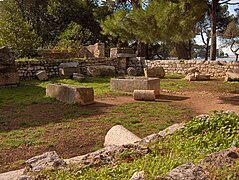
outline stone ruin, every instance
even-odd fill
[[[8,47],[4,46],[5,47],[0,47],[0,86],[13,86],[18,84],[19,82],[19,78],[17,68],[15,65],[15,59],[10,53],[10,51]]]

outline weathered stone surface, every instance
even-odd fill
[[[27,175],[23,175],[17,178],[19,179],[16,180],[31,180],[33,179],[29,176]]]
[[[80,169],[88,167],[96,167],[108,164],[112,164],[116,163],[119,159],[120,156],[128,152],[132,152],[130,154],[130,156],[135,157],[141,156],[146,154],[149,152],[148,148],[140,145],[128,144],[129,145],[115,146],[109,146],[91,153],[89,153],[85,155],[76,157],[66,160],[67,164],[77,164]]]
[[[209,167],[209,168],[213,166],[214,167],[220,167],[229,166],[236,163],[236,162],[239,158],[239,148],[237,147],[233,147],[217,152],[207,155],[205,158],[200,161],[200,165],[204,167]]]
[[[172,126],[170,126],[162,131],[161,130],[158,134],[162,137],[165,137],[169,135],[172,135],[175,131],[184,129],[185,125],[184,123],[177,123],[173,124]]]
[[[121,125],[115,125],[117,126],[113,126],[107,133],[105,137],[104,146],[108,146],[115,145],[119,146],[128,144],[132,144],[136,142],[141,140],[140,138],[125,128]]]
[[[82,82],[85,78],[83,74],[77,73],[73,73],[73,79],[77,81]]]
[[[185,78],[186,80],[191,81],[196,81],[196,79],[195,74],[188,73]]]
[[[58,100],[68,103],[78,103],[82,105],[86,105],[94,103],[94,93],[93,88],[87,87],[76,86],[72,86],[64,84],[48,84],[46,90],[46,96],[53,97],[57,99]]]
[[[166,179],[171,180],[204,180],[208,179],[206,172],[202,169],[203,168],[192,163],[186,163],[188,164],[184,164],[176,168],[171,171],[166,175]]]
[[[112,58],[127,57],[135,57],[135,53],[134,53],[133,49],[129,48],[125,48],[124,47],[120,48],[111,48],[110,51],[110,57]]]
[[[144,180],[144,171],[139,171],[141,172],[135,172],[131,178],[130,180]]]
[[[110,82],[110,87],[112,91],[119,91],[128,92],[132,92],[135,90],[154,90],[156,96],[160,95],[160,79],[158,78],[128,78],[122,79],[116,78],[112,78]]]
[[[4,46],[5,47],[0,47],[0,86],[15,85],[19,83],[19,77],[17,69],[15,65],[15,59],[10,53],[10,51],[8,47]]]
[[[137,70],[135,68],[131,67],[130,67],[128,68],[127,69],[127,74],[130,76],[136,76],[137,74]]]
[[[26,161],[31,171],[39,171],[43,169],[50,168],[55,168],[66,167],[66,163],[63,160],[59,159],[59,157],[55,151],[50,151],[52,152],[47,152],[41,155],[37,156],[34,157]]]
[[[36,73],[37,78],[42,81],[44,81],[48,80],[48,78],[47,74],[45,70],[41,71],[40,71]]]
[[[225,81],[239,81],[239,73],[235,72],[227,72],[226,74]]]
[[[186,72],[186,74],[193,74],[197,72],[199,72],[197,67],[190,67],[192,68],[188,68]]]
[[[152,77],[163,78],[165,75],[165,71],[163,67],[149,67],[151,68],[147,67],[149,68],[144,68],[145,77]]]
[[[60,68],[59,71],[61,76],[66,76],[64,77],[71,78],[73,75],[73,73],[80,73],[80,71],[79,67],[67,67],[63,68]]]
[[[12,171],[0,174],[0,180],[18,180],[19,177],[23,175],[24,171],[24,169],[19,169],[21,170]]]
[[[115,67],[113,66],[106,66],[100,65],[102,66],[91,66],[87,67],[87,71],[89,75],[94,77],[101,76],[101,77],[108,76],[114,76],[115,74]]]
[[[79,67],[79,63],[77,62],[69,62],[65,63],[61,63],[59,66],[61,68],[78,68]]]
[[[150,101],[155,101],[156,97],[155,96],[155,91],[153,90],[135,90],[134,89],[133,96],[135,100]]]

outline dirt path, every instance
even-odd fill
[[[160,98],[159,96],[159,101],[176,105],[185,108],[189,109],[197,113],[198,114],[208,113],[213,110],[228,110],[232,111],[239,112],[239,96],[238,94],[226,93],[219,93],[204,91],[186,91],[188,92],[180,93],[181,94],[175,93],[163,93]]]

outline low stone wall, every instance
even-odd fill
[[[162,66],[165,70],[166,73],[170,73],[185,74],[188,68],[195,67],[199,68],[198,69],[201,73],[206,75],[207,74],[213,77],[218,77],[216,78],[224,77],[226,74],[226,72],[235,69],[239,69],[239,62],[231,61],[224,61],[220,60],[216,61],[193,60],[157,60],[151,61],[153,60],[148,60],[144,63],[149,67],[155,67]]]
[[[49,78],[50,77],[58,77],[59,75],[59,65],[62,63],[70,62],[74,62],[76,61],[66,60],[44,60],[42,61],[38,61],[36,62],[32,61],[20,62],[16,62],[16,64],[20,80],[25,80],[36,79],[36,73],[41,70],[45,70]],[[86,66],[95,66],[102,65],[115,66],[117,71],[119,70],[120,64],[117,59],[103,58],[101,59],[83,60],[79,61],[78,60],[81,74],[86,74],[87,72]]]

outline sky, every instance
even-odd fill
[[[239,8],[239,5],[229,5],[228,11],[229,9],[230,14],[236,14],[236,11],[235,13],[234,9]],[[230,57],[231,56],[235,56],[234,55],[231,51],[229,47],[225,48],[222,48],[222,50],[224,53],[228,53]],[[202,45],[203,45],[202,41],[200,36],[198,34],[195,39],[197,44]],[[217,43],[217,47],[219,48],[221,44],[220,40],[218,38]],[[233,0],[230,2],[238,2],[239,0]]]

